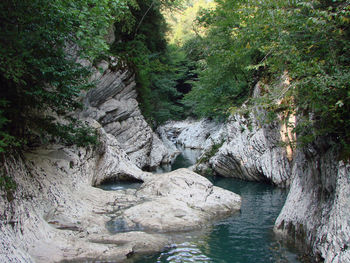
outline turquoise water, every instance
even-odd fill
[[[155,173],[163,173],[172,171],[181,168],[187,168],[195,164],[197,160],[200,156],[202,152],[202,150],[198,149],[194,149],[178,147],[178,148],[181,152],[182,153],[176,156],[176,157],[171,164],[167,164],[159,166],[154,172]]]
[[[287,194],[285,190],[279,189],[266,184],[248,182],[227,178],[211,178],[212,182],[216,185],[242,195],[242,205],[241,212],[223,220],[216,222],[201,235],[193,235],[191,241],[191,234],[183,234],[185,241],[178,243],[167,251],[150,257],[146,257],[134,262],[141,263],[167,262],[180,263],[184,262],[237,263],[256,263],[299,262],[296,251],[286,247],[276,239],[272,231],[274,222],[282,207]]]
[[[274,222],[278,215],[285,201],[287,194],[285,190],[277,188],[267,184],[242,181],[230,178],[215,177],[213,178],[207,178],[215,185],[237,193],[242,196],[242,204],[241,211],[225,219],[216,222],[199,232],[192,232],[172,234],[174,241],[173,245],[168,249],[162,253],[157,254],[140,258],[131,258],[129,262],[138,263],[184,263],[188,262],[209,263],[295,263],[299,262],[297,254],[291,247],[287,247],[275,238],[273,231]],[[195,160],[199,155],[199,151],[186,149],[185,153],[178,156],[171,165],[159,168],[156,172],[165,172],[179,168],[191,166]],[[136,188],[141,184],[119,183],[104,186],[106,190],[114,190],[130,188]]]
[[[100,188],[104,190],[111,191],[121,190],[130,189],[137,189],[143,184],[139,182],[133,182],[121,181],[119,182],[109,183],[105,183],[98,186],[98,188]]]

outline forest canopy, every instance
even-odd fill
[[[185,96],[185,101],[198,116],[212,117],[229,115],[233,107],[238,107],[248,98],[258,80],[270,84],[287,72],[293,86],[288,91],[268,89],[260,105],[272,113],[282,110],[292,113],[297,110],[299,124],[295,128],[300,144],[304,145],[315,140],[321,136],[326,136],[337,145],[341,145],[342,151],[349,155],[350,151],[350,25],[350,1],[340,0],[317,0],[309,1],[269,0],[265,1],[251,0],[216,0],[216,9],[203,12],[197,21],[208,30],[205,37],[196,37],[183,45],[189,50],[188,55],[197,61],[198,81],[195,82],[191,92]],[[282,105],[276,105],[277,98],[284,99]]]
[[[94,132],[72,118],[70,112],[81,106],[77,99],[81,90],[93,87],[87,80],[91,70],[77,63],[77,58],[93,62],[104,56],[114,55],[126,62],[135,73],[140,105],[146,119],[152,125],[157,126],[170,119],[181,119],[189,116],[214,118],[223,120],[244,103],[249,103],[253,88],[258,81],[266,85],[262,100],[254,101],[273,114],[283,111],[290,113],[297,111],[299,121],[295,131],[299,134],[298,139],[304,145],[326,135],[345,152],[350,153],[350,74],[349,69],[350,9],[348,0],[279,0],[275,1],[243,0],[121,0],[84,0],[78,1],[56,0],[2,0],[0,7],[0,152],[12,146],[26,145],[31,135],[46,139],[59,138],[70,144],[86,145],[95,141]],[[288,90],[278,90],[272,83],[284,74],[288,74],[292,85]],[[116,41],[109,47],[105,38],[113,23],[115,28]],[[56,121],[55,116],[64,116],[67,121],[64,125]],[[70,54],[71,47],[78,47],[75,54]],[[284,102],[276,105],[277,99]]]

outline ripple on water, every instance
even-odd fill
[[[290,247],[285,246],[276,240],[272,230],[276,219],[284,203],[287,194],[285,190],[274,187],[266,184],[241,181],[230,178],[211,178],[210,180],[217,186],[221,187],[234,192],[242,196],[242,205],[241,212],[223,220],[217,222],[200,233],[193,234],[189,233],[178,234],[174,246],[162,253],[155,255],[132,260],[135,263],[185,263],[189,262],[204,263],[295,263],[300,262],[297,258],[297,253]],[[187,167],[193,164],[187,156],[178,156],[176,162],[168,169],[172,170],[183,167]],[[106,190],[119,190],[124,187],[130,188],[130,182],[128,186],[118,185],[110,186],[106,186]],[[116,222],[113,226],[117,228],[121,231],[125,231],[123,222]],[[199,153],[188,151],[187,155],[193,157]],[[140,187],[136,183],[135,188]]]
[[[217,222],[203,233],[189,239],[188,234],[184,234],[184,238],[187,242],[177,242],[175,247],[168,250],[153,257],[146,257],[136,261],[138,263],[166,263],[195,262],[204,263],[295,263],[299,262],[297,254],[292,248],[286,247],[276,240],[272,230],[275,221],[282,207],[286,197],[286,191],[271,186],[266,184],[240,181],[230,178],[212,178],[214,184],[221,187],[242,195],[242,205],[241,212],[223,220]]]

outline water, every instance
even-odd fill
[[[276,239],[272,230],[274,222],[280,211],[284,203],[287,194],[285,190],[279,189],[266,184],[241,181],[230,178],[212,178],[213,183],[218,186],[242,195],[242,205],[241,212],[223,220],[214,223],[212,227],[206,231],[201,235],[193,235],[191,240],[176,244],[176,246],[165,252],[151,257],[147,257],[135,262],[139,263],[170,262],[176,263],[178,262],[233,263],[271,263],[284,262],[294,263],[299,262],[297,252],[291,248],[287,248]],[[185,237],[192,234],[184,234],[184,239],[189,239]]]
[[[138,189],[141,185],[143,183],[139,182],[119,181],[120,182],[106,183],[102,184],[97,187],[108,191],[124,190],[129,189]]]
[[[277,188],[267,184],[242,181],[229,178],[224,178],[217,177],[208,179],[215,185],[237,193],[242,196],[242,205],[240,213],[219,221],[199,232],[179,233],[171,237],[175,240],[173,246],[165,252],[154,255],[130,260],[134,263],[184,263],[189,262],[210,263],[299,263],[297,251],[290,247],[287,247],[276,239],[272,230],[276,219],[285,201],[287,194],[285,190]],[[171,165],[162,167],[155,172],[166,172],[180,168],[192,166],[200,154],[201,151],[186,149],[183,154],[178,155],[174,162]],[[130,182],[122,186],[118,183],[104,186],[106,190],[113,190],[113,188],[120,187],[130,188]],[[135,188],[139,187],[140,183],[135,183]]]
[[[164,173],[172,171],[180,168],[189,167],[195,164],[197,160],[200,156],[202,152],[202,150],[198,149],[182,148],[184,147],[178,146],[178,148],[181,152],[181,154],[177,155],[173,162],[170,164],[165,164],[158,167],[156,169],[153,173]]]

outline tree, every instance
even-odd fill
[[[138,0],[136,6],[130,8],[132,14],[136,22],[129,32],[122,29],[121,22],[116,22],[115,27],[117,28],[116,35],[117,40],[112,47],[112,52],[117,56],[128,63],[129,67],[135,71],[137,84],[138,98],[142,112],[149,124],[156,126],[164,122],[169,119],[178,119],[183,117],[183,108],[179,101],[182,95],[176,88],[178,81],[182,80],[186,70],[186,59],[181,52],[177,53],[175,47],[168,47],[165,37],[167,29],[167,25],[161,10],[165,8],[175,8],[177,3],[169,1],[143,0]]]
[[[4,151],[9,147],[27,143],[31,135],[39,133],[44,137],[49,134],[53,137],[62,137],[67,143],[73,143],[76,137],[90,135],[86,137],[89,142],[93,133],[85,128],[80,124],[69,117],[69,113],[80,106],[77,99],[81,90],[93,86],[87,80],[90,73],[88,68],[77,63],[75,55],[91,61],[102,53],[107,51],[108,47],[104,38],[110,26],[115,19],[123,19],[127,17],[129,8],[127,3],[132,1],[92,0],[77,1],[55,0],[50,1],[38,0],[2,0],[0,4],[0,127],[0,151]],[[78,47],[78,53],[71,57],[66,53],[69,46]],[[65,116],[69,124],[65,125],[57,123],[55,116]],[[84,140],[78,140],[82,145]]]
[[[250,92],[256,80],[265,80],[270,83],[285,72],[289,75],[294,86],[286,92],[273,88],[266,91],[263,100],[271,102],[265,108],[274,111],[287,110],[296,110],[299,117],[298,125],[295,127],[300,145],[304,145],[325,136],[339,148],[344,156],[350,156],[350,83],[350,2],[345,0],[333,0],[293,1],[283,0],[273,1],[217,0],[217,7],[215,11],[208,12],[200,18],[200,22],[209,29],[209,33],[198,45],[204,54],[199,61],[202,66],[198,81],[193,90],[187,97],[187,102],[193,101],[193,105],[200,115],[215,115],[226,112],[231,106],[240,105]],[[284,98],[283,103],[279,105],[274,104],[277,98]]]

